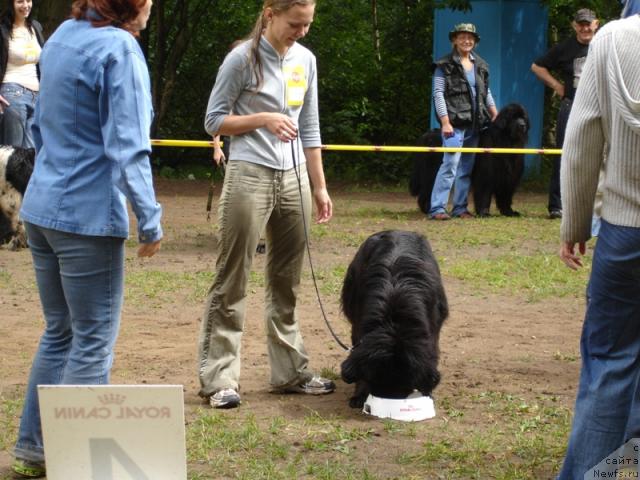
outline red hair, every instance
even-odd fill
[[[82,19],[89,20],[94,27],[112,26],[123,29],[137,36],[139,33],[132,28],[132,23],[136,19],[147,0],[75,0],[72,5],[71,17],[78,20]],[[93,15],[87,11],[91,9],[98,15]]]

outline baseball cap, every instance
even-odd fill
[[[582,8],[577,11],[574,17],[574,22],[578,23],[583,22],[591,22],[597,19],[596,13],[591,10],[586,8]]]

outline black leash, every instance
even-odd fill
[[[211,212],[214,193],[214,178],[215,172],[218,166],[214,161],[212,164],[211,178],[210,182],[208,195],[206,207],[207,217],[207,221],[210,221]],[[222,159],[219,166],[222,170],[223,179],[226,173],[226,157],[223,161]]]
[[[341,341],[334,331],[329,322],[323,306],[318,287],[314,269],[310,250],[309,237],[307,229],[306,220],[303,205],[303,195],[301,185],[301,172],[297,169],[299,168],[297,160],[296,151],[299,147],[299,139],[296,135],[295,143],[294,147],[294,141],[291,141],[291,146],[293,166],[297,181],[301,203],[301,208],[303,224],[305,236],[305,242],[314,286],[318,302],[323,318],[328,329],[335,340],[344,350],[349,352],[353,349],[350,348]]]

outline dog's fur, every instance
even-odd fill
[[[476,213],[480,216],[488,216],[492,196],[495,195],[498,208],[503,215],[510,216],[519,215],[512,208],[513,197],[521,179],[524,168],[524,159],[522,154],[476,154],[475,166],[472,175],[472,188]],[[528,114],[521,105],[512,103],[503,108],[494,122],[480,134],[479,146],[485,148],[523,148],[527,141],[529,126]],[[410,183],[410,193],[417,198],[418,205],[421,211],[428,215],[431,206],[430,202],[433,185],[442,161],[442,153],[421,153],[414,155],[414,165]],[[434,129],[423,134],[418,141],[419,146],[441,147],[442,143],[440,129]]]
[[[391,230],[377,233],[369,237],[360,247],[347,271],[341,295],[342,310],[352,326],[352,349],[341,367],[341,376],[346,383],[356,383],[355,392],[349,403],[351,407],[362,407],[369,393],[384,398],[405,398],[416,389],[429,396],[440,381],[440,375],[437,369],[439,353],[438,341],[441,327],[448,314],[448,305],[437,264],[426,238],[417,233]]]
[[[35,149],[26,149],[18,147],[0,146],[0,245],[6,244],[7,249],[16,250],[27,246],[24,227],[19,218],[19,212],[23,196],[34,167]]]
[[[513,197],[522,177],[524,170],[524,154],[504,154],[484,153],[476,155],[472,178],[472,185],[475,211],[478,216],[490,216],[491,196],[495,196],[496,205],[501,214],[505,216],[520,216],[519,212],[512,210]],[[524,108],[518,104],[509,104],[501,110],[496,118],[487,129],[483,131],[480,138],[479,147],[486,148],[524,148],[528,140],[529,122],[528,116]]]

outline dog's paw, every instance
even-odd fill
[[[16,236],[11,239],[3,248],[4,248],[11,251],[17,251],[27,247],[28,246],[26,240],[26,239]]]
[[[352,408],[357,408],[362,409],[366,400],[366,396],[354,396],[350,398],[349,402],[349,406]]]

